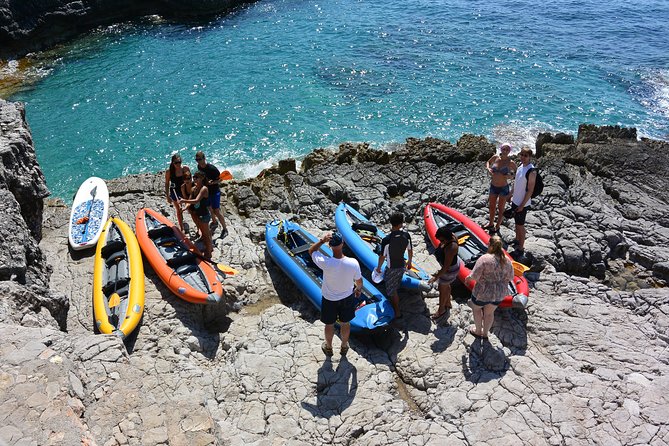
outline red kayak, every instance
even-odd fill
[[[458,255],[462,261],[460,270],[457,278],[464,284],[466,278],[470,273],[479,257],[487,252],[490,235],[471,219],[459,212],[449,207],[436,203],[430,203],[425,207],[424,218],[426,231],[432,243],[435,248],[440,244],[435,235],[438,228],[444,226],[449,227],[458,239],[459,243]],[[506,255],[510,261],[514,262],[514,271],[515,275],[513,281],[509,283],[509,294],[504,299],[500,307],[526,308],[528,302],[529,290],[528,282],[519,270],[527,268],[513,260],[505,250]],[[475,282],[471,281],[469,289],[473,289]]]

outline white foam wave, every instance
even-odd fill
[[[643,87],[643,92],[639,98],[642,105],[650,110],[663,116],[669,119],[669,69],[655,69],[641,73],[641,79]]]
[[[538,134],[542,132],[559,132],[560,130],[555,128],[549,124],[538,121],[523,122],[519,121],[511,121],[506,123],[496,125],[492,131],[491,140],[495,145],[499,146],[503,143],[507,143],[511,145],[512,149],[511,154],[515,154],[519,152],[522,147],[528,147],[534,150]]]

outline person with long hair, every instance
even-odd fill
[[[428,281],[428,285],[438,281],[439,297],[439,303],[437,311],[431,316],[433,320],[439,319],[443,316],[448,316],[452,306],[451,301],[451,285],[456,279],[461,265],[461,261],[458,256],[458,240],[451,230],[446,227],[441,227],[437,229],[435,236],[440,242],[434,253],[434,254],[441,267]]]
[[[194,192],[195,190],[195,185],[193,181],[192,173],[188,167],[184,166],[183,169],[183,182],[181,186],[181,197],[186,199],[190,199],[195,198]],[[200,235],[199,232],[198,219],[197,215],[194,210],[192,205],[186,205],[186,208],[193,221],[198,229],[198,236]]]
[[[172,155],[169,167],[165,173],[165,193],[167,202],[173,205],[177,216],[178,225],[182,232],[185,232],[183,224],[183,213],[178,201],[182,198],[181,186],[183,183],[183,176],[182,157],[177,153]]]
[[[486,163],[486,167],[491,178],[489,190],[489,223],[482,229],[498,232],[504,219],[504,209],[507,201],[510,196],[510,187],[507,181],[515,176],[516,165],[509,156],[511,149],[510,144],[502,144],[500,148],[500,155],[494,154]],[[497,221],[495,225],[495,214],[497,210]]]
[[[514,274],[512,262],[506,256],[503,250],[502,239],[496,235],[490,239],[487,253],[480,257],[477,261],[469,276],[465,279],[466,285],[470,284],[472,280],[476,281],[469,304],[473,312],[474,324],[469,327],[470,333],[475,336],[487,339],[494,320],[494,311],[508,293],[508,283],[513,280]]]
[[[205,248],[204,257],[208,259],[212,259],[213,245],[212,238],[209,226],[209,222],[211,218],[208,207],[209,199],[208,188],[203,184],[206,178],[204,173],[198,171],[193,176],[195,183],[193,191],[194,198],[181,199],[180,203],[192,205],[193,212],[197,217],[196,225],[198,226]]]

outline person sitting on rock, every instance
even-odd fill
[[[500,155],[494,154],[486,163],[486,167],[491,177],[491,183],[489,189],[489,223],[483,229],[495,232],[499,232],[504,216],[504,210],[507,200],[510,195],[510,187],[507,181],[514,176],[516,166],[509,156],[512,147],[507,143],[501,145],[500,150]],[[494,223],[496,209],[497,211],[497,224]]]
[[[469,326],[469,332],[476,337],[487,338],[494,321],[494,311],[508,293],[508,283],[513,280],[514,274],[512,263],[506,256],[503,250],[502,239],[495,235],[490,240],[487,253],[480,257],[469,275],[465,280],[467,287],[472,280],[476,281],[469,304],[473,311],[474,325]]]
[[[404,216],[401,212],[390,215],[391,232],[381,241],[381,247],[382,253],[379,257],[376,272],[381,275],[381,268],[385,260],[387,259],[388,264],[383,276],[386,290],[386,295],[389,296],[395,313],[395,318],[398,319],[402,317],[399,306],[399,299],[398,290],[405,272],[411,269],[413,252],[411,238],[408,232],[402,230],[402,226],[404,222]],[[408,252],[408,260],[405,262],[404,252]]]
[[[334,335],[334,324],[339,319],[341,340],[340,355],[345,356],[349,349],[348,341],[350,334],[350,322],[355,316],[356,299],[361,295],[363,285],[361,272],[358,260],[343,255],[343,240],[342,235],[336,232],[332,234],[327,234],[309,248],[309,254],[316,265],[323,270],[322,289],[321,320],[325,325],[324,331],[325,341],[321,347],[326,356],[333,356],[332,342]],[[319,249],[327,241],[334,252],[332,257],[324,255]]]
[[[461,261],[458,256],[458,240],[451,230],[446,227],[441,227],[437,229],[435,236],[440,243],[434,254],[441,267],[429,280],[428,285],[438,281],[439,297],[439,303],[437,311],[431,316],[434,321],[444,316],[448,317],[451,307],[451,285],[456,279],[461,265]]]
[[[227,229],[225,221],[220,209],[221,194],[220,192],[219,183],[220,171],[212,164],[206,162],[206,158],[203,151],[197,151],[195,158],[199,171],[204,173],[206,177],[205,184],[209,191],[209,209],[211,213],[212,222],[211,223],[211,229],[214,230],[220,222],[221,228],[221,237],[225,237],[227,234]]]
[[[515,224],[515,232],[516,238],[510,244],[516,247],[512,255],[516,259],[521,258],[524,253],[524,245],[526,237],[525,222],[527,213],[530,208],[532,194],[534,190],[536,179],[536,170],[529,171],[535,167],[531,162],[532,150],[524,146],[519,153],[520,160],[520,164],[517,169],[514,184],[512,190],[512,203],[511,210]]]
[[[208,208],[209,199],[208,188],[204,185],[205,179],[205,174],[199,171],[193,175],[195,182],[195,187],[193,191],[195,198],[181,199],[180,203],[191,205],[197,218],[196,225],[197,223],[205,248],[204,257],[211,260],[213,249],[213,245],[211,233],[209,227],[210,216]]]

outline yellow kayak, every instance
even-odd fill
[[[129,226],[119,218],[110,218],[105,224],[96,248],[93,283],[93,299],[94,319],[97,330],[105,334],[115,334],[123,338],[127,337],[137,326],[143,314],[145,295],[142,255],[135,235]]]

